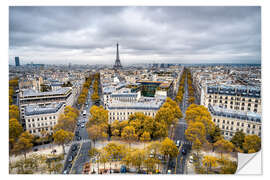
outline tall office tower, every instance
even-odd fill
[[[121,69],[122,67],[119,56],[118,44],[117,42],[117,47],[116,58],[115,62],[114,69]]]
[[[15,57],[15,64],[16,66],[20,66],[19,57]]]

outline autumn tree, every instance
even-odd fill
[[[89,127],[93,125],[106,124],[108,124],[108,110],[106,110],[101,106],[95,106],[95,105],[91,107],[90,111],[91,117],[90,115],[89,121],[87,125]]]
[[[146,158],[146,154],[144,150],[142,149],[135,149],[132,153],[131,164],[137,168],[139,172],[141,168],[141,167],[144,162],[144,161]]]
[[[245,138],[245,133],[244,135],[243,131],[237,131],[232,138],[231,141],[235,146],[237,148],[243,149],[243,145]]]
[[[57,131],[53,134],[54,142],[54,143],[62,146],[64,154],[65,154],[65,145],[71,142],[73,138],[74,134],[72,132],[66,131],[62,129],[61,129]]]
[[[32,149],[33,145],[32,140],[33,142],[33,137],[30,133],[26,131],[27,132],[24,132],[20,135],[18,140],[15,144],[13,150],[16,153],[14,154],[18,154],[23,153],[24,155],[25,160],[26,160],[26,156],[27,152],[28,152]]]
[[[218,141],[214,143],[214,146],[217,151],[221,153],[221,158],[223,154],[224,153],[228,153],[233,151],[234,147],[234,146],[231,142],[224,139],[222,139],[218,140]]]
[[[129,148],[130,146],[132,141],[137,140],[137,136],[135,132],[135,128],[132,126],[126,126],[123,130],[121,134],[121,138],[129,143]]]
[[[18,106],[14,105],[10,105],[9,108],[9,119],[15,118],[15,119],[19,120],[19,110]]]
[[[150,133],[146,131],[145,131],[140,138],[140,141],[143,142],[147,142],[151,140]]]
[[[250,153],[258,152],[261,148],[261,140],[259,136],[255,135],[249,135],[245,136],[245,137],[243,145],[243,148],[245,152]]]
[[[170,157],[172,158],[177,156],[178,152],[178,150],[175,144],[172,140],[167,137],[167,138],[164,139],[161,144],[161,150],[160,148],[161,154],[162,154],[166,157]]]
[[[204,127],[203,123],[197,122],[193,123],[190,123],[188,126],[188,127],[185,132],[185,136],[187,140],[191,142],[195,142],[196,139],[200,140],[201,143],[204,143],[206,140],[206,134],[205,125]]]
[[[58,119],[58,121],[56,125],[54,127],[54,131],[57,131],[61,129],[66,130],[64,131],[69,131],[73,132],[76,126],[76,118],[75,120],[74,116],[64,115],[66,114],[61,114]]]
[[[92,126],[87,128],[88,135],[91,140],[93,141],[94,145],[95,148],[95,144],[98,139],[103,138],[107,138],[107,135],[108,137],[106,130],[107,132],[106,125],[102,126],[104,125],[94,125]]]
[[[21,125],[18,121],[17,119],[13,118],[11,119],[9,119],[9,140],[11,147],[12,147],[19,137],[23,131],[23,127]]]
[[[212,167],[217,167],[217,161],[218,159],[216,157],[212,156],[204,156],[202,162],[202,164],[206,167],[207,175],[210,169],[210,172]]]

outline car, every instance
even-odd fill
[[[70,165],[69,163],[67,167],[70,169],[71,169],[72,165],[72,163],[70,163]]]
[[[184,149],[182,149],[182,154],[185,155],[186,154],[186,150]]]
[[[78,150],[77,149],[77,145],[73,145],[72,147],[72,151]]]
[[[176,146],[179,147],[180,145],[180,140],[177,140],[176,142]]]
[[[38,151],[38,148],[34,148],[33,151],[36,151],[34,152]]]
[[[75,134],[76,136],[79,135],[79,131],[76,131]]]
[[[80,135],[79,137],[78,135],[76,138],[77,141],[80,141],[81,139]]]
[[[83,124],[81,124],[81,128],[84,128],[86,126]]]
[[[68,162],[72,162],[73,158],[72,154],[70,157],[69,155]]]
[[[80,126],[80,122],[77,122],[77,126]]]
[[[63,173],[64,174],[68,174],[68,170],[64,170]]]

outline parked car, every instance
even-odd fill
[[[72,147],[72,151],[78,150],[77,149],[77,145],[73,145]]]
[[[83,124],[81,124],[81,128],[84,128],[86,126]]]
[[[69,165],[68,163],[68,168],[71,169],[72,165],[72,163],[70,163]]]
[[[70,157],[69,155],[68,162],[72,162],[73,158],[72,154]]]
[[[38,148],[34,148],[33,151],[36,151],[34,152],[38,151]]]
[[[68,174],[68,170],[64,170],[63,173],[64,174]]]

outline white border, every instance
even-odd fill
[[[270,104],[269,92],[270,92],[268,80],[270,77],[269,63],[270,59],[269,53],[270,49],[270,35],[269,37],[270,30],[269,26],[270,18],[270,11],[269,0],[136,0],[138,1],[132,0],[31,0],[6,0],[1,1],[0,12],[1,27],[0,30],[0,53],[1,83],[3,87],[1,89],[1,113],[3,114],[1,120],[3,123],[1,126],[1,133],[2,145],[0,149],[1,151],[2,161],[0,165],[1,173],[3,179],[24,178],[31,179],[42,178],[40,179],[56,178],[75,179],[73,178],[102,179],[122,179],[153,178],[161,179],[168,178],[172,179],[189,178],[194,179],[200,178],[209,180],[218,177],[215,175],[210,175],[184,176],[174,175],[168,176],[164,175],[154,176],[155,175],[141,176],[136,175],[132,176],[104,176],[106,175],[98,176],[77,176],[72,175],[68,176],[61,176],[43,175],[39,176],[35,175],[28,176],[24,175],[8,175],[8,112],[8,95],[7,97],[8,89],[8,22],[8,6],[12,6],[17,5],[21,6],[26,5],[36,5],[40,6],[49,5],[64,6],[62,5],[71,6],[87,5],[102,6],[119,6],[117,5],[125,6],[125,5],[129,6],[133,5],[138,6],[145,6],[149,5],[162,6],[173,6],[177,5],[184,6],[262,6],[262,67],[263,89],[262,102],[263,100],[263,142],[262,147],[264,153],[262,154],[263,160],[263,176],[239,176],[231,175],[228,176],[222,175],[217,178],[242,178],[249,179],[266,178],[270,172],[267,167],[270,159],[268,154],[269,144],[268,138],[269,134],[270,122],[269,110]]]

